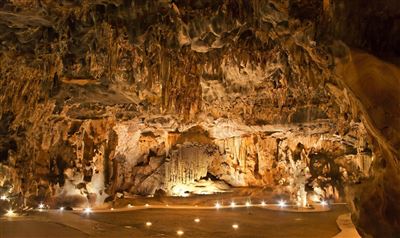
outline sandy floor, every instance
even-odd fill
[[[94,213],[86,215],[75,212],[47,212],[35,213],[25,217],[15,218],[1,218],[0,223],[0,237],[86,237],[178,237],[177,230],[181,230],[185,233],[181,237],[300,237],[332,237],[339,232],[336,221],[339,215],[348,212],[347,208],[342,205],[333,205],[331,211],[318,213],[299,213],[275,211],[254,207],[246,208],[198,210],[186,209],[148,209],[122,212]],[[236,223],[239,227],[236,231],[231,226]],[[200,223],[194,222],[194,218],[200,218]],[[146,226],[145,222],[152,222],[151,226]]]
[[[169,210],[159,209],[130,212],[99,214],[92,214],[91,219],[103,222],[115,224],[122,226],[130,226],[134,229],[143,230],[148,237],[175,237],[177,230],[183,230],[186,237],[331,237],[340,232],[336,224],[336,220],[339,215],[347,211],[343,206],[335,206],[331,211],[320,213],[311,213],[307,214],[284,212],[272,211],[260,208],[248,208],[216,210]],[[148,228],[144,225],[148,221],[152,222],[152,226]],[[238,224],[239,228],[235,231],[232,227],[233,224]],[[194,222],[194,218],[200,218],[200,223]]]
[[[23,219],[9,219],[5,220],[0,220],[0,237],[3,238],[27,238],[31,237],[44,238],[53,238],[55,237],[59,238],[82,237],[89,237],[88,235],[80,231],[70,227],[64,225],[51,222],[47,221],[29,220]]]

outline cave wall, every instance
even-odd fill
[[[400,168],[398,163],[399,159],[399,121],[400,116],[399,97],[400,71],[396,65],[357,50],[351,51],[342,45],[342,52],[347,50],[347,53],[338,58],[336,69],[338,76],[341,80],[339,90],[332,88],[336,97],[342,101],[342,105],[349,106],[344,110],[353,111],[351,115],[359,115],[368,132],[372,137],[373,152],[376,156],[371,170],[372,176],[359,185],[349,188],[348,195],[348,200],[354,211],[354,219],[359,226],[360,233],[364,235],[371,234],[378,236],[396,237],[400,232],[398,212],[400,208],[394,200],[399,196],[399,191],[395,185],[400,181],[399,174]],[[378,222],[379,226],[374,225]]]
[[[397,148],[398,141],[397,114],[390,115],[384,112],[394,111],[384,100],[368,104],[365,98],[378,96],[358,94],[368,89],[354,87],[361,82],[347,85],[345,73],[340,67],[360,60],[347,60],[351,54],[347,47],[335,39],[341,38],[349,45],[366,49],[372,52],[388,52],[396,47],[396,22],[382,29],[382,14],[373,28],[361,27],[363,16],[373,16],[372,7],[361,7],[361,1],[349,3],[342,1],[168,1],[49,1],[9,0],[0,3],[0,75],[1,79],[0,112],[0,157],[2,173],[1,187],[35,201],[51,197],[75,196],[80,201],[100,202],[116,193],[153,194],[159,189],[170,190],[176,182],[185,183],[202,178],[209,173],[233,186],[266,186],[283,192],[294,193],[294,178],[305,179],[311,184],[307,189],[321,195],[337,197],[344,185],[364,184],[376,188],[383,181],[396,181],[398,157],[393,148]],[[360,226],[368,233],[379,234],[380,228],[368,229],[370,220],[383,219],[388,236],[395,233],[398,228],[391,212],[383,215],[378,205],[362,202],[376,193],[364,196],[361,191],[350,190],[346,193],[361,196],[361,200],[350,199]],[[393,204],[389,183],[379,195],[385,204]],[[370,209],[376,210],[375,218],[369,219],[365,212]],[[298,166],[310,172],[298,175],[293,170]],[[378,114],[368,108],[387,106]],[[394,19],[396,15],[393,8],[387,19]],[[349,21],[354,14],[359,12],[357,21]],[[373,128],[385,131],[377,136]],[[385,34],[373,34],[384,29]]]

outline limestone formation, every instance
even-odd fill
[[[396,185],[400,181],[398,149],[400,140],[399,101],[400,71],[394,59],[399,53],[399,21],[394,21],[400,9],[396,1],[387,0],[368,6],[363,1],[321,0],[306,1],[290,0],[168,1],[117,0],[97,1],[8,0],[0,2],[0,192],[19,197],[21,205],[30,206],[44,200],[54,203],[99,204],[118,198],[117,194],[153,195],[159,193],[170,195],[188,195],[192,193],[223,192],[233,187],[257,187],[288,195],[293,203],[304,206],[311,202],[325,199],[346,200],[351,204],[355,221],[362,234],[393,236],[400,233],[399,206],[400,191]],[[351,47],[363,49],[394,62],[390,64]],[[370,19],[365,24],[361,19]]]

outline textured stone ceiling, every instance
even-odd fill
[[[400,51],[400,7],[398,1],[346,1],[314,0],[310,1],[284,0],[261,1],[257,0],[129,1],[105,0],[57,1],[10,0],[0,2],[0,160],[1,164],[0,187],[22,195],[30,202],[52,198],[55,202],[72,196],[79,202],[100,203],[114,199],[117,193],[149,195],[163,191],[173,195],[177,185],[191,185],[205,178],[212,178],[231,186],[259,186],[286,193],[294,201],[313,198],[347,199],[361,234],[395,236],[399,231],[399,207],[394,201],[400,197],[400,191],[394,184],[400,181],[398,149],[400,145],[400,73],[397,64]],[[390,61],[394,64],[375,58],[372,54]]]

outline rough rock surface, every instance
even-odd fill
[[[353,52],[337,39],[372,52],[387,52],[397,46],[399,21],[392,24],[384,36],[370,33],[369,29],[378,31],[383,23],[382,14],[375,16],[380,21],[368,29],[360,19],[346,26],[352,13],[363,10],[361,1],[355,1],[351,6],[345,1],[256,1],[235,0],[225,1],[88,1],[53,1],[9,0],[0,3],[0,106],[0,186],[3,191],[24,198],[26,203],[46,199],[101,203],[119,193],[150,195],[163,191],[172,195],[180,185],[201,184],[204,179],[220,180],[231,186],[252,186],[267,187],[277,192],[289,194],[293,200],[304,206],[307,201],[328,198],[338,199],[346,195],[352,206],[359,229],[365,234],[395,236],[400,230],[396,199],[400,198],[399,190],[393,185],[400,181],[398,160],[399,136],[399,71],[397,66],[387,64],[365,53]],[[358,29],[351,35],[344,36],[348,29]],[[388,19],[396,17],[396,10],[391,10]],[[363,17],[375,13],[367,8]],[[397,4],[387,0],[386,5]]]

